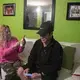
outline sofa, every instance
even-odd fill
[[[62,45],[64,53],[63,54],[63,61],[62,68],[59,72],[59,76],[57,80],[80,80],[80,43],[74,43],[64,42],[60,42],[61,46]],[[23,52],[19,54],[19,56],[21,59],[23,64],[26,64],[27,62],[28,57],[32,48],[34,43],[36,40],[37,39],[31,39],[25,38],[26,42],[26,44]]]

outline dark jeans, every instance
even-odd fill
[[[17,75],[17,74],[13,76],[11,80],[21,80]]]

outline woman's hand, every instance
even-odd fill
[[[14,49],[21,44],[20,43],[19,41],[15,43],[12,47]]]
[[[23,37],[20,42],[20,45],[24,47],[26,43],[26,41],[24,37]]]

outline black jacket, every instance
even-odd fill
[[[31,51],[30,55],[28,59],[28,64],[27,65],[30,69],[30,71],[31,73],[36,72],[38,72],[46,74],[54,74],[59,70],[60,70],[62,63],[63,50],[60,44],[54,39],[53,38],[52,36],[51,42],[48,44],[48,46],[44,48],[42,43],[40,39],[36,41]]]

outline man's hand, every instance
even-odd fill
[[[24,70],[23,74],[28,73],[29,72],[29,68],[28,68]]]
[[[28,77],[24,75],[24,72],[27,71],[28,73],[28,69],[25,70],[21,67],[19,67],[17,71],[17,75],[19,76],[21,80],[28,80]]]
[[[35,79],[41,78],[41,74],[39,73],[32,73],[32,77],[30,78]]]
[[[21,67],[19,67],[17,71],[17,75],[19,76],[23,75],[23,71],[25,70]]]

